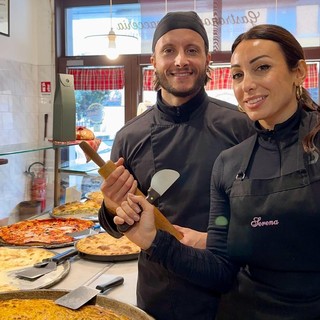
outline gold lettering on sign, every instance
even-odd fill
[[[236,16],[232,14],[231,14],[226,17],[221,16],[221,17],[215,14],[211,21],[206,21],[209,19],[205,19],[204,22],[205,25],[221,25],[242,24],[249,24],[253,26],[257,23],[258,19],[260,16],[260,12],[248,11],[247,15],[243,16]]]
[[[230,14],[226,16],[219,16],[215,11],[212,17],[202,19],[205,26],[231,25],[240,24],[248,24],[253,26],[257,23],[260,16],[260,12],[251,10],[247,12],[247,14],[242,16]],[[117,24],[117,30],[126,30],[124,31],[132,30],[155,29],[159,21],[143,21],[139,22],[131,21],[122,20],[124,21]]]

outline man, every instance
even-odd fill
[[[238,143],[252,134],[251,124],[245,115],[237,111],[235,107],[229,104],[207,96],[204,86],[208,79],[208,69],[210,58],[208,37],[201,20],[195,12],[171,12],[164,16],[157,26],[153,37],[151,62],[155,71],[155,86],[158,91],[156,105],[130,121],[117,133],[112,150],[111,158],[118,166],[115,172],[103,182],[101,189],[104,194],[104,203],[99,214],[100,223],[109,233],[116,237],[122,236],[113,222],[113,216],[105,206],[113,207],[125,200],[128,192],[134,193],[137,185],[142,192],[146,193],[150,185],[151,178],[155,172],[167,168],[177,170],[181,176],[174,184],[159,200],[156,205],[165,216],[174,224],[183,227],[177,227],[184,235],[182,242],[188,245],[204,248],[209,211],[210,177],[213,163],[221,151]],[[137,305],[158,320],[184,319],[212,319],[217,309],[219,295],[215,292],[198,287],[174,276],[157,264],[148,261],[148,254],[142,250],[138,264]]]

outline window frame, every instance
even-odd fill
[[[106,0],[55,0],[55,37],[56,58],[55,63],[56,69],[56,73],[65,73],[68,63],[82,63],[81,66],[114,66],[123,65],[125,69],[125,123],[136,116],[138,103],[142,101],[143,80],[142,73],[142,68],[146,65],[150,65],[150,55],[122,55],[115,61],[110,60],[103,56],[66,56],[65,51],[65,27],[64,23],[65,19],[65,9],[77,6],[87,6],[104,5],[108,4]],[[229,63],[231,56],[230,51],[217,51],[211,53],[211,60],[216,64],[220,64]],[[320,47],[305,47],[304,50],[306,60],[320,61]],[[139,0],[113,0],[113,4],[139,3]],[[320,83],[319,90],[320,92]]]

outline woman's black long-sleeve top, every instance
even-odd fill
[[[314,159],[309,161],[304,169],[298,159],[305,159],[300,133],[303,128],[308,133],[318,120],[318,112],[308,112],[299,108],[295,114],[285,122],[276,126],[272,131],[264,130],[256,123],[257,136],[250,163],[246,172],[247,178],[255,181],[260,180],[268,183],[284,177],[289,177],[296,172],[302,174],[301,185],[292,188],[296,196],[292,199],[288,198],[282,203],[272,203],[267,195],[256,192],[259,205],[268,208],[273,219],[269,221],[260,221],[262,215],[252,207],[250,212],[242,211],[241,199],[237,208],[230,209],[230,200],[232,187],[244,158],[250,150],[249,146],[255,138],[251,137],[240,144],[222,152],[216,161],[212,172],[210,217],[208,231],[207,250],[199,250],[184,246],[166,232],[158,231],[156,238],[148,252],[150,261],[154,261],[183,278],[202,287],[223,292],[230,290],[239,271],[239,292],[248,299],[244,312],[251,310],[246,319],[289,319],[320,319],[320,259],[317,248],[320,242],[320,200],[316,190],[320,190],[320,161],[316,152]],[[242,224],[230,226],[237,215],[237,222],[249,215],[252,227],[256,227],[254,237],[250,231],[244,233]],[[311,172],[309,182],[305,182],[305,171]],[[279,226],[284,226],[283,231],[272,233]],[[320,147],[319,134],[315,140],[316,147]],[[284,212],[272,212],[272,210],[279,207]],[[254,239],[258,245],[251,244],[249,239]],[[272,200],[274,189],[269,189]],[[292,192],[289,184],[288,195]],[[286,213],[286,205],[289,209]]]

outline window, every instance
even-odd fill
[[[108,46],[107,35],[112,28],[117,35],[116,42],[120,54],[142,54],[151,52],[151,40],[157,23],[167,11],[188,10],[196,10],[203,21],[209,36],[209,45],[210,51],[229,51],[233,40],[241,33],[258,24],[269,23],[279,24],[293,33],[303,47],[315,47],[320,46],[320,6],[318,0],[310,0],[300,1],[298,6],[296,1],[266,3],[257,5],[256,1],[249,1],[241,2],[240,8],[238,2],[224,1],[214,3],[202,0],[171,1],[166,7],[163,1],[151,1],[143,0],[138,3],[112,4],[112,11],[109,5],[96,5],[80,6],[66,7],[66,55],[71,56],[96,55],[104,55]],[[307,16],[308,23],[304,22]]]
[[[104,55],[108,47],[108,39],[107,35],[112,28],[116,34],[116,46],[120,54],[137,54],[141,53],[141,40],[140,29],[135,27],[140,19],[140,4],[126,4],[112,5],[112,13],[110,6],[98,6],[74,7],[66,9],[66,37],[67,41],[66,48],[66,55],[72,56],[95,55]]]

